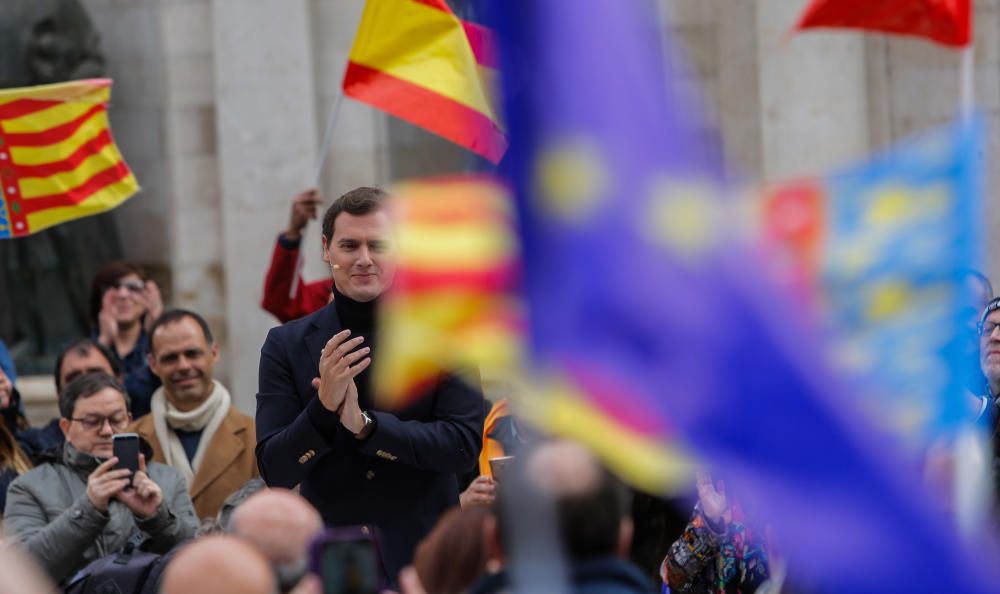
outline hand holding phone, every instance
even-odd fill
[[[125,490],[131,489],[131,485],[134,478],[135,474],[139,469],[139,436],[135,433],[114,434],[113,439],[113,452],[118,461],[115,466],[115,470],[122,469],[130,470],[129,483]]]

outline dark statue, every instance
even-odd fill
[[[109,260],[120,258],[122,251],[112,212],[56,226],[27,237],[0,241],[0,336],[10,347],[22,373],[51,373],[54,354],[64,343],[89,333],[88,310],[90,280],[99,267]],[[1,0],[0,5],[0,89],[99,77],[103,74],[104,60],[99,48],[99,37],[79,0]]]

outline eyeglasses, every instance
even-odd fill
[[[988,321],[986,322],[981,322],[977,324],[977,329],[980,336],[988,336],[992,335],[994,331],[1000,324],[993,322]]]
[[[136,280],[120,280],[109,284],[106,290],[119,290],[123,288],[135,293],[139,293],[143,291],[146,285],[142,281]]]
[[[99,431],[104,425],[106,421],[114,431],[123,429],[129,424],[129,419],[127,414],[118,413],[109,417],[97,416],[90,416],[82,418],[68,418],[69,421],[78,422],[82,425],[85,430],[92,432]]]

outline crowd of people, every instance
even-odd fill
[[[295,196],[288,228],[277,238],[261,305],[282,323],[271,330],[261,348],[256,417],[238,411],[227,388],[214,375],[222,353],[206,320],[194,311],[166,308],[155,285],[136,264],[110,263],[94,279],[91,301],[92,333],[64,347],[53,370],[60,415],[44,426],[29,426],[6,349],[0,349],[0,523],[0,592],[94,592],[101,580],[114,580],[119,591],[176,593],[373,592],[388,589],[408,594],[501,593],[529,584],[551,584],[551,591],[616,594],[662,591],[699,593],[780,591],[782,573],[773,545],[727,496],[723,483],[704,473],[697,476],[695,506],[629,490],[580,444],[542,438],[517,421],[504,398],[489,402],[480,386],[444,373],[404,410],[381,410],[369,375],[377,355],[377,302],[393,280],[392,226],[381,190],[362,186],[334,200],[322,217],[321,249],[332,278],[306,284],[296,273],[303,228],[320,214],[321,197],[313,190]],[[971,382],[972,414],[995,426],[992,395],[1000,388],[1000,305],[985,277],[977,277],[981,291],[977,382]],[[136,468],[123,467],[114,447],[116,435],[136,434],[140,452]],[[499,476],[494,461],[514,460]]]

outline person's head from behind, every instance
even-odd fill
[[[439,594],[460,594],[467,591],[472,585],[490,566],[497,551],[492,550],[489,538],[495,531],[496,520],[490,507],[481,505],[453,508],[444,514],[429,534],[417,547],[413,561],[413,565],[427,591]]]
[[[206,321],[198,314],[187,310],[175,309],[163,313],[150,328],[150,352],[147,359],[151,370],[161,380],[167,401],[180,411],[190,411],[202,404],[211,394],[214,388],[214,368],[219,358],[219,348]]]
[[[272,488],[262,490],[252,495],[236,507],[229,523],[228,532],[249,542],[262,552],[272,565],[281,592],[289,592],[307,572],[309,547],[312,541],[323,529],[322,518],[312,505],[301,496],[289,490]]]
[[[124,387],[115,377],[102,372],[84,373],[72,381],[63,390],[59,398],[60,416],[59,424],[68,443],[81,452],[100,458],[110,458],[113,454],[112,438],[115,434],[123,432],[131,421],[129,409],[129,400]]]
[[[267,488],[266,484],[261,478],[253,478],[244,483],[239,489],[228,496],[223,503],[216,516],[215,520],[215,524],[219,532],[231,532],[232,528],[232,517],[236,509],[252,496],[257,493]]]
[[[378,188],[361,187],[348,192],[333,202],[324,215],[322,234],[323,258],[330,266],[336,289],[344,295],[359,302],[368,302],[378,297],[392,282],[396,267],[392,254],[392,225],[389,214],[385,208],[386,194]]]
[[[121,371],[120,366],[113,354],[104,346],[89,338],[75,341],[61,351],[56,360],[54,372],[54,378],[57,394],[61,394],[63,389],[76,378],[86,373],[101,372],[114,376],[121,379]]]
[[[0,594],[56,594],[60,591],[33,559],[14,546],[7,546],[0,542]]]
[[[519,483],[529,497],[543,498],[551,501],[555,511],[557,531],[562,548],[570,560],[580,560],[609,556],[627,556],[633,532],[628,491],[621,482],[604,467],[589,450],[576,442],[561,440],[543,443],[529,452],[514,470],[517,480],[501,482],[497,501],[501,548],[507,546],[515,511],[511,509],[512,490],[517,488]]]
[[[106,305],[115,322],[120,326],[130,326],[141,321],[146,312],[142,299],[142,295],[145,288],[146,276],[142,268],[132,263],[117,261],[108,264],[98,271],[92,282],[90,297],[90,313],[91,323],[97,328],[101,311]]]
[[[275,580],[267,560],[255,547],[239,538],[222,535],[210,535],[198,539],[184,546],[170,561],[164,573],[160,594],[273,594],[275,590]]]

